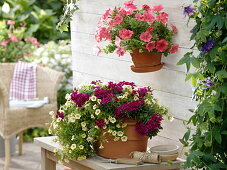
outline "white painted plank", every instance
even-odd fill
[[[80,53],[76,54],[73,59],[73,70],[90,74],[106,78],[117,80],[134,81],[135,83],[153,87],[162,91],[177,94],[188,97],[191,97],[192,93],[191,86],[190,82],[185,83],[185,73],[166,69],[162,69],[158,71],[154,72],[146,73],[136,73],[132,72],[130,68],[131,62],[122,61],[106,58]]]
[[[85,13],[76,13],[75,17],[74,15],[74,19],[71,23],[72,32],[77,32],[90,34],[94,34],[97,26],[98,20],[99,22],[100,15]],[[194,42],[189,42],[190,38],[190,31],[193,26],[192,22],[191,24],[190,22],[189,27],[187,27],[186,22],[179,22],[173,21],[175,22],[171,22],[176,25],[179,31],[177,35],[174,38],[175,43],[179,44],[182,47],[190,47],[193,43]]]
[[[154,93],[155,98],[157,98],[161,104],[168,108],[169,109],[169,113],[175,117],[184,120],[188,120],[189,118],[192,114],[189,110],[195,108],[196,103],[192,101],[191,102],[191,98],[178,95],[164,92],[163,91],[155,90]],[[74,86],[77,87],[81,84],[88,83],[94,80],[110,81],[114,81],[116,82],[118,80],[113,80],[106,78],[96,76],[78,72],[75,71],[74,74]],[[142,83],[141,86],[143,86]]]
[[[77,55],[77,52],[92,55],[94,54],[93,49],[95,45],[99,45],[95,40],[93,35],[82,33],[72,32],[72,42],[73,46],[72,51],[73,49],[73,55]],[[191,51],[191,50],[183,48],[180,48],[178,52],[174,54],[171,54],[166,57],[163,57],[161,61],[165,63],[164,69],[165,68],[173,70],[186,72],[186,68],[185,65],[178,66],[177,63],[183,56],[186,52]],[[106,54],[101,52],[100,57],[114,58],[112,59],[122,60],[126,61],[131,62],[131,57],[129,53],[128,52],[125,56],[119,57],[118,56],[118,55],[114,53]],[[103,42],[102,47],[105,47],[106,43],[104,43]]]
[[[171,15],[169,17],[169,19],[174,21],[177,18],[178,21],[185,22],[186,20],[183,15],[183,6],[185,6],[192,3],[192,0],[175,0],[177,1],[169,0],[164,0],[160,1],[152,0],[135,0],[135,4],[140,8],[143,4],[147,4],[151,6],[160,4],[164,6],[164,11]],[[106,1],[100,0],[82,0],[84,1],[79,1],[78,4],[80,9],[79,11],[83,13],[92,13],[99,14],[99,15],[103,14],[105,10],[109,8],[113,8],[115,6],[123,6],[123,3],[126,1],[118,0],[104,0]]]

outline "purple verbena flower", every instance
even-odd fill
[[[79,107],[83,107],[82,106],[85,102],[89,100],[90,94],[88,93],[78,93],[78,91],[74,91],[71,95],[71,100],[75,103],[77,103],[75,104]]]
[[[148,121],[149,130],[154,131],[160,128],[161,126],[161,122],[163,119],[162,115],[157,114],[153,114],[152,116],[151,114],[151,119],[152,120]]]
[[[108,82],[108,89],[111,89],[115,91],[122,91],[122,89],[123,89],[121,85],[118,84],[120,83],[116,84],[118,83]]]
[[[111,90],[106,90],[101,88],[97,88],[94,92],[94,95],[98,98],[104,98],[108,96],[108,95],[113,93],[112,92]]]
[[[215,41],[213,40],[208,40],[202,47],[201,51],[204,52],[202,53],[209,52],[211,50],[215,43]]]
[[[103,82],[100,80],[95,80],[97,81],[93,81],[89,84],[95,84],[93,85],[101,84]]]
[[[131,85],[132,87],[136,87],[135,83],[134,82],[130,82],[122,81],[118,83],[117,84],[122,87],[124,85]]]
[[[143,88],[139,88],[137,91],[139,95],[139,97],[143,97],[141,98],[145,97],[145,96],[149,90],[147,90],[149,89],[145,87]]]
[[[186,18],[186,15],[190,16],[192,14],[196,12],[196,9],[191,7],[191,5],[190,5],[186,7],[184,7],[184,12],[183,13]]]
[[[136,127],[136,131],[142,136],[144,136],[148,135],[149,131],[149,127],[145,124],[143,123],[139,123],[137,121]]]
[[[99,127],[99,128],[103,128],[105,125],[105,120],[103,119],[98,119],[95,121],[95,125]]]
[[[56,116],[55,114],[55,117],[57,118],[61,117],[59,118],[64,119],[64,112],[60,112],[58,109]]]

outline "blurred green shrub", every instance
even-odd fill
[[[13,20],[17,22],[15,23],[21,23],[26,26],[25,34],[26,38],[32,36],[37,38],[40,42],[45,43],[51,40],[68,39],[69,39],[69,33],[63,32],[65,33],[60,33],[60,32],[56,30],[56,26],[59,20],[60,15],[61,15],[64,4],[61,0],[0,0],[0,20]]]

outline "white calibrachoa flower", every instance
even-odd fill
[[[127,125],[127,123],[123,123],[122,126],[122,128],[125,128]]]
[[[124,96],[118,96],[117,98],[121,100],[122,98],[123,100]]]
[[[93,141],[93,138],[92,137],[88,137],[87,140],[89,142]]]
[[[117,128],[121,128],[121,125],[119,124],[116,125]]]
[[[68,121],[72,123],[74,123],[76,119],[74,116],[69,116]]]
[[[99,127],[97,126],[94,127],[97,129],[99,129]]]
[[[58,117],[60,118],[57,118],[56,122],[61,122],[62,118]]]
[[[70,155],[72,152],[72,150],[69,150]]]
[[[86,127],[86,122],[81,122],[81,126],[83,127]]]
[[[117,134],[116,130],[115,132],[114,130],[112,133],[113,136],[116,136]]]
[[[82,127],[83,132],[84,131],[87,131],[88,130],[87,127]]]
[[[66,94],[65,98],[66,100],[70,100],[71,98],[71,94]]]
[[[55,115],[54,114],[54,111],[50,111],[49,114],[51,116]]]
[[[97,99],[97,97],[95,96],[91,96],[90,99],[92,101],[96,101]]]
[[[81,135],[82,138],[86,138],[86,134],[85,133]]]
[[[80,119],[81,117],[81,115],[80,114],[76,114],[75,117],[76,119]]]
[[[94,119],[95,118],[93,114],[91,114],[91,118]]]
[[[73,141],[75,138],[74,134],[71,139]]]
[[[94,106],[93,104],[93,106],[94,111],[97,107],[96,103]]]
[[[101,111],[100,109],[96,109],[95,112],[96,115],[99,115]]]
[[[81,145],[80,144],[79,149],[83,150],[85,148],[83,147],[85,146]]]
[[[116,121],[116,119],[112,117],[109,117],[109,121],[112,123],[115,123]]]
[[[53,129],[55,129],[59,126],[58,125],[57,123],[53,123]]]
[[[136,96],[134,96],[134,99],[135,101],[138,100],[140,99]]]
[[[147,104],[151,104],[151,101],[149,100],[145,100],[146,105]]]
[[[102,142],[99,147],[99,149],[103,149],[104,147],[102,144]]]
[[[71,101],[66,101],[65,106],[69,107],[73,105],[73,102]]]
[[[115,137],[114,140],[115,141],[119,141],[120,138],[119,137]]]
[[[99,99],[96,101],[100,104],[101,103],[101,99]]]
[[[127,90],[131,92],[132,90],[132,86],[130,85],[124,85],[122,86],[123,90]]]
[[[121,131],[118,131],[117,134],[119,136],[123,136],[125,134]]]
[[[72,144],[70,148],[73,150],[76,149],[76,144]]]
[[[121,139],[121,141],[126,142],[128,140],[127,136],[122,136]]]
[[[112,130],[110,129],[109,128],[108,133],[112,133]]]

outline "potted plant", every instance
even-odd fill
[[[107,158],[112,158],[129,157],[129,154],[133,151],[146,151],[148,138],[155,136],[161,128],[162,130],[161,123],[165,114],[167,117],[167,109],[159,104],[152,94],[153,90],[149,87],[137,88],[135,84],[131,82],[127,82],[123,81],[118,83],[110,82],[105,84],[100,81],[94,81],[87,85],[84,85],[70,94],[66,95],[67,102],[56,113],[50,112],[52,119],[49,130],[49,133],[59,136],[56,140],[62,145],[62,151],[55,151],[61,160],[75,159],[82,160],[95,153]]]
[[[134,65],[131,66],[132,71],[137,72],[149,72],[156,71],[162,68],[161,57],[163,53],[165,57],[170,53],[174,53],[178,51],[179,44],[173,44],[172,38],[175,33],[177,33],[177,28],[172,24],[168,25],[168,14],[162,11],[164,6],[160,5],[151,7],[147,5],[143,5],[141,9],[138,9],[136,5],[132,3],[135,1],[133,0],[125,2],[123,7],[116,7],[113,9],[108,9],[102,16],[100,20],[96,31],[95,36],[97,42],[109,41],[109,44],[104,48],[96,47],[97,53],[98,55],[102,52],[107,53],[111,53],[116,52],[117,55],[122,56],[127,52],[131,54]]]

